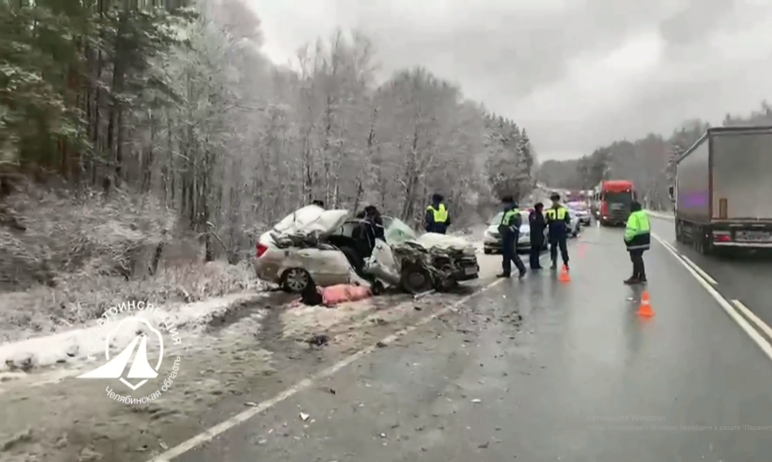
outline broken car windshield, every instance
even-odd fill
[[[405,223],[395,218],[384,217],[384,230],[386,241],[391,244],[396,244],[411,240],[415,240],[418,237],[414,230]]]

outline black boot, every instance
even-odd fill
[[[509,274],[505,273],[501,273],[496,275],[497,278],[509,278],[512,276]]]
[[[557,268],[557,264],[556,261],[552,261],[550,268],[551,269],[555,269]]]
[[[632,276],[623,282],[627,285],[632,285],[640,283],[640,278],[639,280],[636,276]]]

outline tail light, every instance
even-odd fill
[[[728,232],[714,232],[713,236],[713,240],[716,242],[723,242],[721,243],[731,242],[731,234]]]
[[[256,246],[257,258],[259,258],[268,250],[268,246],[264,245],[265,244],[258,243]]]

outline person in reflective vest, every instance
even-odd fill
[[[522,220],[521,213],[512,197],[506,195],[502,200],[504,211],[498,230],[502,240],[502,270],[504,271],[496,276],[504,279],[511,277],[511,263],[514,263],[519,272],[519,277],[522,278],[526,275],[526,269],[516,252],[516,247],[519,237],[519,232]]]
[[[648,214],[643,210],[641,204],[634,200],[631,205],[631,213],[627,222],[624,238],[633,266],[633,275],[623,283],[627,284],[638,284],[647,282],[643,257],[643,253],[650,248],[650,222]]]
[[[432,204],[427,207],[424,222],[426,232],[445,234],[451,223],[451,220],[449,212],[443,201],[444,197],[440,194],[434,194],[432,197]]]
[[[560,249],[561,257],[565,268],[568,269],[569,257],[567,249],[567,239],[570,228],[570,216],[567,208],[560,204],[560,195],[554,192],[550,197],[553,205],[544,212],[548,228],[548,234],[550,246],[551,268],[554,269],[557,267],[557,250]]]

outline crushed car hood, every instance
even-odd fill
[[[416,240],[417,243],[429,250],[433,249],[454,250],[461,251],[465,253],[474,253],[475,251],[474,246],[467,240],[460,237],[435,233],[425,233]]]

